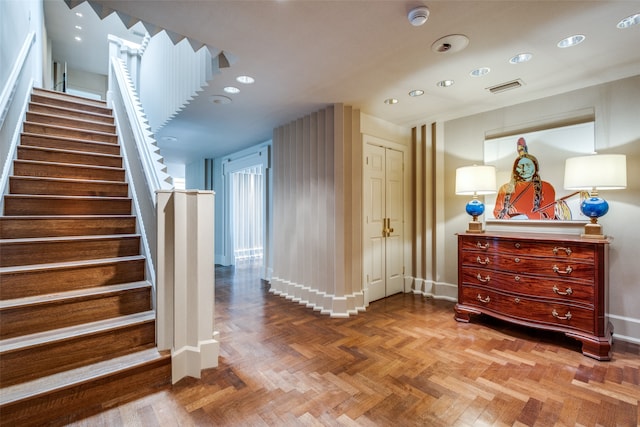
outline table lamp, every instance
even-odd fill
[[[609,206],[606,200],[598,196],[598,190],[625,189],[627,180],[626,169],[626,156],[619,154],[592,155],[568,158],[565,163],[564,188],[570,190],[589,190],[591,195],[580,203],[581,213],[590,218],[590,223],[586,224],[582,237],[591,238],[604,238],[601,225],[596,221],[608,212]]]
[[[478,198],[479,195],[484,195],[496,193],[496,171],[494,166],[479,165],[456,168],[456,181],[455,190],[457,195],[472,195],[473,199],[466,204],[466,212],[473,217],[469,223],[467,233],[483,233],[482,223],[478,221],[478,217],[484,213],[485,207],[483,203]]]

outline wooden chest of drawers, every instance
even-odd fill
[[[455,307],[455,317],[457,321],[468,322],[472,314],[484,314],[522,325],[543,329],[563,332],[568,336],[581,341],[583,354],[599,360],[610,360],[612,327],[606,316],[608,284],[608,240],[584,239],[577,236],[553,234],[507,233],[492,233],[474,234],[458,234],[458,302]]]

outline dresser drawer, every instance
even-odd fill
[[[578,259],[592,262],[594,258],[594,250],[591,245],[585,244],[558,242],[546,242],[532,241],[524,239],[497,239],[483,236],[462,238],[461,247],[462,251],[471,250],[489,253],[512,254],[521,256],[528,255],[532,256],[549,257],[561,260],[565,260]]]
[[[462,279],[463,285],[482,286],[500,291],[505,291],[525,296],[536,297],[547,299],[555,299],[561,302],[569,303],[576,302],[589,305],[593,304],[594,292],[594,286],[590,284],[573,281],[543,278],[527,274],[521,274],[496,271],[488,269],[479,269],[469,268],[462,271]]]
[[[553,327],[565,329],[569,328],[593,334],[595,332],[594,311],[591,307],[564,304],[560,302],[539,300],[500,292],[482,287],[462,286],[462,300],[460,304],[476,307],[483,312],[488,312],[509,317],[522,323],[533,322]]]
[[[558,279],[564,278],[575,280],[579,280],[585,283],[592,283],[594,279],[594,263],[586,263],[582,260],[569,260],[565,259],[559,260],[547,258],[542,258],[509,254],[485,253],[481,253],[477,251],[463,251],[461,254],[462,258],[460,261],[464,267],[488,268],[486,269],[505,271],[516,273],[528,273],[549,278]]]

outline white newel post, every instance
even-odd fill
[[[186,376],[200,378],[202,370],[218,366],[219,344],[214,328],[214,192],[195,190],[158,190],[157,214],[158,234],[157,299],[158,321],[157,329],[158,345],[160,350],[172,350],[172,382],[175,383]]]

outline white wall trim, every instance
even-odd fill
[[[635,318],[617,315],[608,313],[608,317],[614,328],[613,339],[638,344],[640,344],[640,339],[636,338],[640,336],[640,318]]]
[[[457,302],[458,289],[457,284],[451,284],[444,282],[436,282],[436,281],[418,278],[409,278],[413,281],[413,285],[408,292],[413,292],[414,294],[418,294],[438,300],[444,300],[452,302]]]
[[[270,282],[270,287],[269,292],[273,294],[312,309],[333,318],[347,318],[360,312],[366,311],[366,307],[364,306],[365,296],[364,292],[358,291],[348,295],[342,296],[338,296],[330,294],[299,284],[273,277]]]

